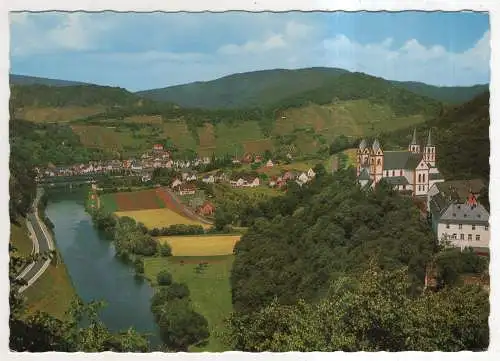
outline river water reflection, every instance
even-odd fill
[[[90,215],[84,209],[85,192],[81,190],[71,191],[49,191],[49,202],[47,206],[46,213],[55,226],[54,230],[57,246],[67,267],[76,291],[85,303],[94,300],[103,300],[108,305],[101,311],[101,318],[108,328],[113,331],[125,330],[131,327],[142,333],[150,333],[149,339],[152,346],[159,345],[158,329],[150,309],[150,299],[154,291],[147,281],[135,277],[133,267],[125,264],[115,257],[115,251],[112,243],[94,228]]]

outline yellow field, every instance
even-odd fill
[[[155,209],[132,211],[127,211],[115,212],[116,216],[122,217],[126,216],[134,219],[138,222],[143,223],[148,229],[157,228],[161,228],[166,227],[177,224],[197,225],[201,225],[205,228],[210,228],[210,225],[204,224],[200,222],[195,221],[185,217],[169,209],[166,208],[162,209]]]
[[[172,249],[172,256],[211,256],[228,255],[232,254],[235,245],[241,237],[241,235],[210,235],[208,236],[173,236],[159,237],[158,240],[163,243],[168,243]]]

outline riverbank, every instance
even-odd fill
[[[27,314],[29,315],[38,311],[46,313],[60,319],[68,319],[66,314],[72,302],[78,297],[63,259],[58,248],[57,241],[53,229],[53,223],[47,216],[45,210],[48,200],[46,197],[40,201],[40,205],[38,210],[40,219],[45,223],[54,241],[56,255],[40,278],[23,293],[27,300]]]

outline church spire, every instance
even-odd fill
[[[432,146],[431,131],[429,128],[427,143],[427,146]]]
[[[409,151],[413,153],[420,153],[420,146],[417,142],[417,132],[416,128],[414,128],[413,137],[411,142],[408,148]]]
[[[411,145],[412,144],[414,145],[417,144],[417,137],[416,128],[414,128],[413,136],[412,141]]]

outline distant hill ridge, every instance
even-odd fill
[[[219,108],[257,107],[272,105],[297,96],[301,94],[325,87],[333,88],[341,76],[348,78],[354,74],[360,74],[365,76],[365,80],[372,79],[380,79],[391,85],[408,90],[416,94],[427,97],[440,102],[455,104],[466,102],[488,89],[488,84],[483,84],[466,87],[439,87],[417,82],[410,82],[392,81],[360,73],[353,73],[343,69],[319,67],[293,70],[281,69],[264,70],[228,75],[215,80],[185,84],[136,92],[142,96],[159,101],[170,101],[184,107],[196,107],[212,109]]]
[[[83,85],[96,85],[92,84],[83,82],[47,78],[31,76],[24,75],[10,74],[9,79],[10,84],[15,85],[42,85],[60,87],[74,86]]]

